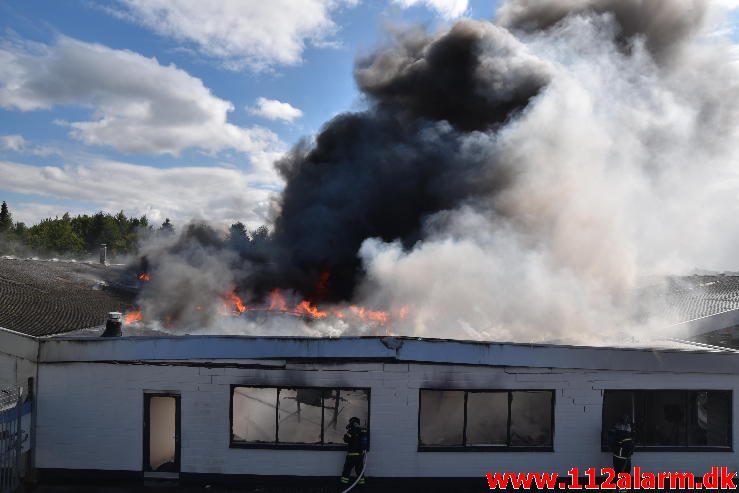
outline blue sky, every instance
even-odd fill
[[[351,74],[355,58],[383,42],[394,27],[417,24],[438,30],[461,16],[489,19],[495,14],[494,0],[292,0],[268,2],[227,2],[210,12],[198,1],[169,2],[126,0],[114,2],[34,0],[0,1],[0,62],[4,68],[0,74],[0,200],[7,200],[17,221],[33,222],[69,211],[73,213],[122,210],[160,222],[166,216],[181,222],[194,217],[226,223],[240,219],[253,225],[267,221],[281,183],[270,163],[302,138],[311,138],[334,114],[363,107]],[[218,26],[209,31],[208,22]]]

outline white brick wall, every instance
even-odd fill
[[[231,384],[371,387],[371,447],[368,469],[369,476],[479,476],[488,470],[554,470],[564,473],[571,467],[607,466],[611,458],[600,450],[602,388],[627,388],[734,389],[734,431],[739,429],[736,422],[739,378],[727,375],[578,371],[407,364],[288,365],[285,369],[249,369],[85,363],[42,364],[40,368],[37,425],[37,467],[120,470],[142,470],[142,446],[143,396],[145,391],[172,391],[181,394],[182,429],[181,438],[182,471],[200,473],[338,476],[343,458],[343,452],[229,448],[229,393]],[[472,389],[556,389],[554,452],[431,452],[417,453],[418,388],[433,387]],[[736,470],[739,466],[736,453],[675,452],[671,453],[644,452],[636,454],[635,463],[650,470],[689,470],[700,474],[713,465],[726,465]]]
[[[0,328],[0,388],[18,385],[23,387],[25,393],[28,382],[28,378],[35,377],[36,371],[36,359],[38,348],[38,344],[33,338],[9,331]]]

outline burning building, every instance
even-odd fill
[[[100,327],[62,334],[53,317],[31,321],[32,330],[0,331],[3,384],[33,387],[34,411],[31,464],[42,478],[120,477],[261,483],[276,479],[327,482],[338,476],[344,448],[338,438],[347,419],[356,415],[369,429],[370,449],[367,473],[382,491],[424,481],[444,490],[483,489],[485,471],[556,471],[609,465],[606,432],[625,414],[634,422],[638,461],[643,470],[704,472],[713,465],[739,466],[734,446],[739,360],[736,341],[738,287],[734,276],[665,277],[698,265],[722,271],[735,266],[737,233],[732,207],[738,122],[737,71],[728,47],[710,27],[716,13],[704,0],[511,0],[502,3],[495,22],[463,20],[445,31],[402,30],[392,43],[357,61],[355,76],[366,106],[363,110],[337,116],[310,142],[302,142],[275,164],[285,181],[270,231],[232,242],[209,225],[190,225],[180,236],[141,246],[145,262],[131,268],[135,297],[113,317],[103,339]],[[664,301],[677,294],[685,303],[673,311]]]
[[[718,6],[703,0],[545,0],[502,1],[495,22],[464,20],[436,33],[414,28],[397,31],[391,41],[357,60],[354,73],[363,106],[329,120],[314,139],[301,142],[275,164],[286,185],[275,199],[269,233],[224,239],[216,227],[194,224],[169,243],[144,245],[150,279],[138,299],[145,320],[176,320],[185,330],[224,329],[218,310],[225,296],[237,295],[247,307],[269,307],[279,292],[291,311],[306,300],[317,313],[349,312],[351,306],[386,314],[396,335],[543,342],[555,340],[599,345],[604,333],[617,338],[628,327],[632,336],[665,325],[638,294],[644,280],[684,273],[697,266],[717,272],[734,270],[739,229],[734,227],[734,183],[738,121],[737,74],[730,43],[717,32]],[[309,335],[370,335],[378,332],[329,316],[298,333]],[[247,325],[231,332],[257,334],[261,328]]]
[[[645,471],[681,470],[702,474],[714,465],[739,466],[735,445],[739,357],[737,350],[739,281],[733,276],[697,276],[672,280],[670,305],[687,322],[672,328],[683,339],[630,341],[625,336],[619,343],[601,347],[430,339],[387,336],[353,337],[296,337],[166,334],[114,313],[104,326],[68,332],[38,311],[33,325],[44,330],[29,336],[28,315],[13,324],[20,332],[0,328],[0,388],[24,388],[23,468],[43,482],[121,481],[140,486],[142,479],[164,479],[196,484],[237,484],[241,487],[277,485],[331,485],[337,480],[345,452],[341,437],[349,417],[357,416],[369,430],[368,477],[376,491],[405,491],[422,486],[430,491],[479,491],[486,488],[485,472],[546,470],[566,474],[571,467],[605,467],[611,463],[605,437],[612,424],[626,414],[633,415],[638,465]],[[286,301],[254,310],[282,325],[303,319]],[[77,300],[94,299],[98,292],[89,287],[66,293]],[[5,270],[0,282],[3,292],[19,288]],[[691,334],[735,335],[709,344]],[[33,261],[5,261],[19,263],[21,269],[33,268]],[[242,306],[234,300],[229,310],[238,312]],[[10,416],[10,410],[0,410],[0,418]]]
[[[165,478],[197,483],[232,482],[245,486],[276,483],[333,484],[339,474],[344,454],[341,437],[348,418],[358,416],[370,432],[367,474],[379,492],[428,485],[431,491],[479,491],[486,487],[484,473],[494,471],[556,471],[563,475],[573,466],[602,468],[611,464],[605,434],[624,413],[634,413],[638,466],[650,471],[677,470],[703,474],[713,465],[739,466],[734,449],[739,353],[732,349],[688,342],[668,341],[647,347],[585,347],[383,337],[301,338],[289,337],[203,336],[114,337],[66,336],[35,338],[0,329],[3,384],[33,385],[32,464],[42,481],[120,480],[135,483],[144,478]]]

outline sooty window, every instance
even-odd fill
[[[550,390],[522,391],[473,391],[422,389],[420,393],[419,426],[419,451],[448,450],[490,450],[524,448],[535,450],[551,450],[553,442],[553,416],[554,392]]]
[[[633,435],[636,446],[643,449],[658,449],[673,448],[689,450],[712,449],[731,449],[731,408],[732,392],[723,390],[605,390],[603,400],[602,437],[602,447],[605,451],[608,446],[608,433],[623,418],[629,419],[633,424]]]
[[[348,420],[355,416],[361,420],[362,426],[369,428],[369,389],[285,387],[260,387],[232,386],[231,401],[231,439],[230,443],[232,447],[273,447],[300,448],[307,447],[344,448],[343,437]]]

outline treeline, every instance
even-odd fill
[[[99,212],[92,215],[83,214],[73,217],[67,212],[61,217],[47,218],[30,227],[22,222],[14,222],[8,205],[3,201],[0,207],[0,253],[24,255],[30,253],[45,255],[80,256],[97,254],[101,244],[106,244],[109,252],[112,256],[136,253],[141,239],[156,234],[170,235],[174,233],[174,227],[168,218],[156,231],[145,215],[140,217],[127,217],[122,211],[114,215],[109,213]]]
[[[61,217],[47,218],[30,227],[22,222],[14,222],[9,206],[3,201],[0,207],[0,255],[28,255],[73,257],[78,258],[97,255],[101,244],[106,244],[108,255],[112,257],[137,253],[139,246],[143,240],[159,237],[169,237],[175,235],[175,227],[168,217],[158,228],[151,225],[145,215],[138,217],[127,217],[123,211],[116,214],[98,212],[92,215],[83,214],[73,217],[67,212]],[[249,231],[243,223],[238,222],[231,225],[225,237],[221,234],[218,241],[223,246],[238,251],[262,247],[271,235],[266,225]],[[184,230],[184,236],[188,237],[202,229],[196,225],[187,225]],[[209,234],[218,234],[211,229]]]

